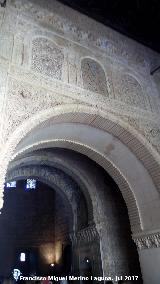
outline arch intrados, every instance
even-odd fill
[[[156,185],[159,177],[156,172],[159,170],[159,165],[157,165],[157,157],[154,150],[144,138],[133,129],[110,113],[107,114],[102,111],[98,111],[92,107],[88,107],[81,105],[64,105],[62,106],[58,106],[53,109],[43,111],[35,115],[26,121],[19,127],[15,131],[11,136],[6,145],[2,159],[2,164],[1,168],[2,176],[4,176],[6,172],[8,163],[17,145],[32,131],[42,126],[42,124],[44,128],[48,122],[53,123],[69,122],[71,121],[75,123],[83,123],[97,128],[102,129],[107,132],[111,133],[126,145],[135,155],[140,157],[140,159],[146,167],[150,173]],[[125,178],[121,176],[120,170],[118,177],[116,167],[112,165],[112,170],[109,171],[109,173],[116,182],[121,190],[125,184],[126,192],[130,192],[131,201],[135,200],[132,205],[130,210],[127,205],[130,217],[131,215],[129,211],[134,211],[134,216],[131,222],[133,228],[137,231],[141,230],[142,226],[139,211],[134,197],[130,187]],[[103,157],[97,156],[94,160],[107,170],[107,166],[104,167],[101,163],[101,158]],[[69,147],[68,141],[62,141],[61,146],[68,143],[67,147],[74,150],[74,147]],[[83,150],[82,152],[84,155],[86,151]],[[104,161],[105,164],[109,162]],[[2,185],[4,181],[4,177],[2,183]]]
[[[53,183],[44,178],[38,175],[34,174],[35,175],[28,175],[14,176],[14,175],[9,178],[6,178],[6,182],[12,182],[13,180],[17,181],[29,179],[34,179],[45,184],[51,188],[51,189],[56,191],[59,195],[68,202],[69,201],[66,197],[66,196],[57,185],[53,184],[51,184]],[[71,204],[70,205],[71,207]]]
[[[57,178],[58,175],[57,174],[55,179],[54,177],[54,173],[51,173],[50,170],[44,167],[45,168],[39,168],[31,166],[32,167],[25,167],[19,168],[14,170],[14,169],[9,172],[8,173],[6,177],[6,182],[8,182],[14,180],[24,180],[28,178],[32,178],[36,179],[41,182],[42,182],[47,185],[52,189],[56,191],[69,205],[69,207],[72,213],[71,215],[72,217],[72,225],[74,224],[73,220],[74,212],[73,204],[67,195],[67,194],[64,190],[64,186],[60,186],[61,183],[59,182],[61,178],[59,177]],[[67,182],[62,181],[65,183]],[[67,188],[67,183],[66,186]]]
[[[55,154],[45,150],[45,151],[38,153],[33,152],[32,151],[30,155],[20,157],[18,160],[13,160],[10,164],[8,170],[8,172],[12,171],[19,168],[19,167],[34,166],[42,166],[53,167],[63,171],[64,173],[70,177],[77,183],[81,190],[85,198],[85,200],[87,204],[89,216],[88,215],[89,220],[93,220],[93,208],[91,199],[88,191],[89,185],[85,183],[85,181],[81,179],[81,174],[76,174],[78,173],[74,171],[74,167],[70,163],[65,160],[61,161],[60,160]],[[62,156],[62,154],[59,155]]]
[[[68,107],[70,110],[70,106],[66,106],[66,112],[62,109],[62,113],[58,114],[52,110],[52,116],[48,110],[48,114],[44,111],[41,118],[42,120],[41,122],[39,118],[36,124],[32,127],[33,121],[30,121],[30,125],[27,126],[31,129],[24,134],[29,134],[30,132],[34,131],[38,128],[47,126],[54,123],[71,122],[80,124],[82,123],[100,129],[109,133],[116,137],[134,153],[136,157],[140,160],[148,171],[152,178],[158,190],[160,190],[160,178],[158,174],[160,170],[160,158],[157,152],[147,140],[138,132],[132,127],[114,115],[112,114],[107,114],[102,111],[98,111],[91,107],[86,107],[78,105],[76,109],[73,105],[74,111],[68,111]],[[49,116],[49,118],[43,119],[43,115]],[[25,135],[18,141],[20,142],[26,135]],[[35,122],[38,117],[35,116]],[[58,109],[62,107],[57,107],[56,107]],[[16,143],[17,146],[20,143]],[[27,122],[29,123],[30,118]],[[24,133],[24,128],[22,132]]]
[[[44,140],[41,144],[35,145],[33,145],[22,152],[21,154],[24,155],[29,152],[34,150],[50,148],[54,147],[59,148],[70,149],[85,155],[98,164],[101,165],[114,180],[117,184],[118,185],[128,209],[129,216],[131,225],[133,232],[138,232],[142,230],[143,229],[143,225],[142,223],[138,205],[130,185],[128,183],[126,179],[119,170],[120,169],[116,168],[110,160],[100,154],[101,153],[96,152],[92,149],[78,143],[70,141],[62,140],[55,140],[57,141],[48,142],[50,141],[44,142]],[[67,167],[76,174],[79,174],[77,173],[76,172],[75,165],[71,168],[69,163],[65,166]],[[19,154],[16,158],[20,158]],[[11,163],[11,164],[15,162],[16,162],[16,160]]]
[[[9,174],[6,178],[6,182],[10,182],[14,180],[16,181],[23,180],[30,178],[32,178],[38,180],[38,181],[43,183],[50,187],[50,188],[54,190],[59,194],[60,194],[62,198],[66,200],[66,201],[70,203],[70,207],[72,205],[66,196],[66,195],[59,186],[56,185],[58,184],[53,183],[47,179],[39,173],[35,174],[35,173],[32,173],[32,169],[31,167],[31,172],[29,174],[25,174],[17,175],[13,173],[17,172],[14,170],[9,173]],[[24,169],[26,172],[26,167],[25,169],[20,168],[19,167],[18,172],[21,172],[21,169],[23,173]],[[33,171],[35,172],[35,170]]]

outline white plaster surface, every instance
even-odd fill
[[[141,269],[142,271],[144,284],[159,284],[160,282],[160,248],[153,248],[149,249],[140,250],[139,255],[141,265]]]

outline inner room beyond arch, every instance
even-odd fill
[[[131,233],[127,209],[118,187],[105,171],[94,162],[83,155],[62,149],[46,149],[46,158],[44,159],[41,151],[35,151],[29,154],[23,155],[11,163],[10,170],[8,171],[5,190],[4,208],[2,212],[2,220],[8,218],[13,220],[12,224],[8,227],[7,232],[3,231],[2,235],[6,233],[11,237],[11,229],[17,231],[16,239],[13,243],[8,240],[9,247],[6,240],[2,247],[7,246],[12,251],[10,263],[6,257],[6,262],[11,264],[8,268],[8,274],[15,265],[23,271],[23,276],[33,272],[28,269],[33,269],[36,275],[42,275],[46,274],[50,275],[54,267],[54,272],[58,275],[79,275],[91,278],[91,276],[100,277],[102,274],[103,264],[107,257],[108,269],[112,278],[113,276],[121,271],[128,275],[134,271],[141,277],[135,244],[131,238]],[[60,162],[72,156],[73,158],[73,165],[77,159],[77,166],[80,172],[78,185],[74,174],[65,168],[63,162],[63,172]],[[26,258],[30,259],[32,254],[35,260],[34,269],[29,260],[25,267],[24,262],[20,262],[20,253],[25,253]],[[47,156],[47,151],[56,158],[59,163],[51,164]],[[107,251],[103,246],[103,255],[100,249],[104,244],[99,240],[103,237],[108,240]],[[86,165],[86,175],[88,181],[88,185],[84,183],[84,179],[81,167],[84,169],[84,165]],[[97,199],[98,205],[97,210],[94,206]],[[31,229],[33,234],[28,235]],[[117,258],[119,263],[114,263]],[[94,183],[95,176],[97,181]],[[90,183],[90,191],[88,187]],[[7,270],[7,265],[4,263]],[[79,165],[78,160],[81,161]]]

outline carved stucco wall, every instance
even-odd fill
[[[9,136],[10,126],[13,130],[24,120],[33,114],[42,109],[62,103],[76,103],[80,102],[85,104],[89,103],[105,109],[105,105],[111,105],[111,112],[115,112],[117,116],[121,112],[128,124],[130,124],[139,131],[141,131],[138,118],[146,124],[149,121],[154,129],[154,139],[152,133],[146,137],[157,147],[158,133],[158,115],[160,108],[159,94],[155,83],[149,73],[151,62],[157,55],[146,48],[98,24],[93,32],[87,31],[83,23],[79,23],[81,18],[88,24],[88,19],[81,15],[77,14],[78,18],[77,24],[72,21],[72,12],[67,10],[68,15],[66,15],[66,8],[60,9],[59,4],[54,1],[52,4],[57,12],[59,7],[59,15],[53,13],[53,7],[49,12],[44,8],[41,1],[42,8],[36,5],[36,1],[30,2],[25,2],[21,6],[21,0],[9,1],[6,8],[1,8],[1,27],[0,38],[1,42],[0,57],[2,79],[1,90],[1,107],[3,110],[3,128],[2,143],[4,143]],[[99,73],[99,78],[93,74],[89,80],[93,81],[92,87],[89,92],[83,92],[83,75],[87,79],[87,69],[83,70],[85,57],[87,57],[90,65],[94,66],[93,70]],[[95,92],[103,93],[105,96],[94,94],[94,84],[98,85],[96,79],[101,85],[100,89],[95,89]],[[97,34],[98,26],[101,31]],[[76,33],[79,25],[79,32]],[[136,115],[136,119],[131,121]],[[91,72],[88,70],[89,77]],[[83,40],[83,44],[79,42]],[[48,24],[46,29],[47,20]]]
[[[114,125],[114,135],[120,138],[122,130],[120,125],[125,124],[125,129],[129,131],[129,135],[123,135],[123,143],[127,145],[132,144],[132,137],[137,135],[137,141],[131,147],[135,152],[149,172],[157,189],[160,185],[158,171],[160,164],[159,154],[160,150],[160,121],[159,117],[160,109],[160,97],[158,85],[149,74],[152,63],[158,61],[158,54],[106,27],[61,5],[55,1],[45,1],[9,0],[5,9],[0,7],[0,108],[1,114],[0,127],[1,131],[0,142],[0,152],[1,156],[0,167],[1,178],[0,182],[1,190],[1,197],[0,208],[3,204],[3,185],[8,163],[12,156],[14,148],[27,133],[35,123],[43,122],[41,112],[57,111],[57,106],[61,106],[61,113],[71,106],[72,113],[89,106],[95,110],[97,114],[101,112],[107,116],[116,118],[117,126]],[[83,61],[85,57],[102,71],[101,79],[92,75],[92,80],[98,80],[104,88],[86,90],[84,84]],[[112,118],[109,126],[105,125],[105,130],[112,129]],[[140,139],[143,143],[139,144]]]

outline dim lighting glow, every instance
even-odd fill
[[[40,253],[42,258],[44,259],[45,263],[49,265],[54,263],[55,261],[55,251],[54,244],[52,243],[46,243],[48,244],[41,245],[40,248]]]
[[[84,260],[86,263],[90,263],[90,262],[89,258],[85,257]]]
[[[26,257],[25,253],[21,253],[20,256],[20,260],[21,262],[25,262],[26,258]]]
[[[51,263],[50,266],[53,267],[56,265],[53,263]]]
[[[6,184],[6,188],[16,188],[16,181],[10,181],[12,182],[7,182]]]
[[[26,190],[35,189],[36,187],[36,180],[34,179],[27,179],[26,186]]]

